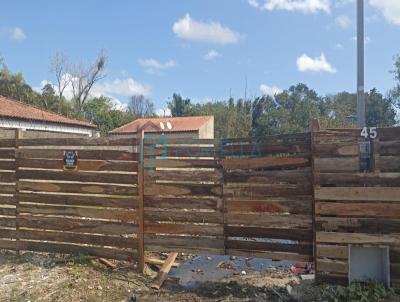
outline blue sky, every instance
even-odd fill
[[[28,1],[14,0],[3,2],[0,12],[0,52],[11,71],[21,71],[30,85],[39,89],[43,83],[56,81],[49,71],[49,59],[57,51],[65,52],[72,62],[93,61],[100,49],[104,49],[109,60],[107,64],[107,76],[95,89],[94,93],[103,93],[126,103],[130,94],[143,93],[154,101],[158,109],[165,107],[165,103],[174,91],[200,102],[224,99],[230,96],[243,97],[247,80],[247,95],[252,96],[275,92],[300,82],[305,83],[321,94],[355,90],[356,52],[355,31],[355,1],[348,0],[209,0],[83,1]],[[400,0],[366,0],[366,90],[376,86],[384,94],[394,85],[393,76],[389,72],[393,67],[393,55],[400,53]]]

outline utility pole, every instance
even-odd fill
[[[364,83],[364,0],[357,0],[357,124],[358,128],[362,128],[366,126],[365,117],[365,106]]]

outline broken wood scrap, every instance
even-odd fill
[[[160,259],[149,257],[145,257],[145,262],[149,264],[158,265],[162,265],[166,262],[165,261]],[[172,267],[176,268],[179,267],[180,264],[176,262],[173,262],[172,265]]]
[[[159,290],[167,277],[170,270],[178,255],[178,253],[171,253],[167,259],[158,273],[151,286],[151,288]]]

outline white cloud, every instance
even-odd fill
[[[26,39],[26,35],[23,30],[19,27],[0,27],[0,37],[3,36],[8,38],[12,40],[19,41]]]
[[[220,56],[220,54],[215,50],[209,50],[211,51],[207,51],[209,52],[202,57],[206,60],[213,60]]]
[[[172,68],[176,66],[176,62],[174,60],[170,60],[164,63],[162,63],[153,58],[149,58],[144,60],[140,59],[139,62],[140,65],[147,68],[146,70],[149,72],[154,72]]]
[[[273,96],[282,92],[283,90],[276,86],[270,86],[265,84],[261,84],[259,88],[260,91],[265,95],[269,95]]]
[[[164,108],[166,109],[156,109],[155,113],[156,113],[157,116],[162,117],[167,116],[171,116],[171,110],[168,108]]]
[[[148,95],[151,93],[151,89],[148,85],[138,82],[132,78],[118,79],[118,78],[111,81],[105,81],[101,83],[94,85],[92,92],[93,94],[114,95],[114,94],[124,96],[131,96],[137,94]]]
[[[239,42],[241,35],[238,33],[233,31],[227,27],[220,24],[216,22],[207,22],[197,21],[192,19],[188,13],[183,18],[177,21],[173,25],[173,32],[181,39],[197,41],[217,44],[221,44],[221,45],[237,43]]]
[[[348,16],[342,15],[337,17],[336,16],[335,21],[336,25],[343,29],[347,29],[352,23],[351,19]]]
[[[276,10],[295,11],[299,11],[305,13],[316,13],[321,12],[330,13],[331,1],[329,0],[265,0],[262,4],[260,0],[248,0],[249,4],[254,7],[263,10],[271,11]]]
[[[370,0],[369,2],[371,6],[372,6],[381,11],[381,12],[387,21],[396,25],[400,25],[400,1],[398,0]]]
[[[322,52],[320,57],[318,57],[312,58],[306,54],[302,54],[301,56],[297,58],[297,67],[300,72],[321,72],[336,73],[336,69],[327,61],[325,56]]]

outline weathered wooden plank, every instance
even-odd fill
[[[372,172],[370,173],[316,173],[316,180],[319,185],[323,186],[323,185],[348,186],[357,186],[361,187],[366,186],[400,186],[400,173],[377,173]]]
[[[393,140],[391,141],[384,141],[380,142],[380,150],[379,154],[382,156],[398,156],[400,153],[400,140]]]
[[[182,158],[189,157],[208,157],[215,158],[217,150],[213,145],[169,145],[161,145],[160,146],[154,145],[146,146],[144,149],[146,157],[152,157],[156,156],[167,157],[178,157]]]
[[[0,195],[0,205],[15,205],[15,200],[14,196],[6,195]]]
[[[230,224],[242,225],[251,226],[259,226],[273,228],[311,228],[312,223],[312,219],[311,215],[267,215],[264,213],[227,213],[225,216],[225,223]]]
[[[316,248],[317,253],[317,257],[321,258],[328,257],[326,258],[341,259],[348,259],[348,246],[335,245],[331,245],[317,244],[317,250]]]
[[[342,143],[322,144],[315,144],[315,156],[320,157],[324,157],[345,156],[358,156],[359,152],[357,143],[347,142]]]
[[[12,183],[0,183],[0,194],[14,194],[16,190],[16,185]]]
[[[311,229],[307,230],[298,229],[280,228],[264,228],[260,227],[238,226],[231,226],[227,225],[225,228],[225,235],[231,237],[261,238],[280,239],[286,240],[307,241],[311,241],[313,237]]]
[[[57,217],[48,217],[21,215],[17,218],[20,228],[32,228],[44,230],[50,230],[67,231],[81,233],[92,233],[110,235],[124,235],[122,234],[131,235],[136,234],[137,230],[137,225],[119,222],[103,221],[96,220],[80,219]]]
[[[0,227],[14,227],[15,229],[16,223],[16,218],[14,217],[0,217]]]
[[[315,157],[314,160],[314,167],[317,172],[359,172],[359,161],[358,157],[349,157],[327,158],[321,158]]]
[[[225,205],[226,211],[231,212],[259,212],[280,213],[301,214],[312,215],[312,201],[310,197],[308,200],[299,198],[299,200],[293,199],[285,199],[273,198],[269,200],[235,200],[225,199]]]
[[[285,197],[310,195],[311,197],[312,192],[311,183],[297,184],[235,184],[231,183],[224,186],[224,196],[231,198],[240,199],[255,199],[265,197]]]
[[[312,261],[312,256],[308,255],[303,255],[291,253],[274,252],[264,251],[252,251],[240,250],[226,249],[226,254],[238,256],[248,257],[263,258],[275,260],[288,260],[297,261],[308,262]]]
[[[180,250],[181,247],[193,248],[201,248],[220,249],[224,249],[224,242],[223,238],[196,237],[190,236],[175,236],[171,235],[167,236],[147,234],[145,236],[145,243],[146,247],[149,246],[159,246],[165,247],[176,248],[176,250]]]
[[[67,216],[93,218],[98,219],[119,220],[125,222],[135,222],[137,219],[137,215],[136,211],[132,211],[106,208],[101,209],[97,208],[80,207],[62,206],[43,205],[35,204],[20,204],[18,208],[19,208],[19,213],[23,214],[42,215],[50,215]]]
[[[16,140],[14,139],[0,139],[0,148],[10,148],[15,147],[15,144]]]
[[[317,265],[318,271],[320,271],[332,273],[347,274],[348,272],[348,264],[347,262],[338,260],[322,259],[317,258]]]
[[[156,211],[158,210],[145,209],[145,220],[152,222],[160,221],[175,222],[181,222],[204,223],[223,223],[223,218],[222,213],[216,212],[202,212],[197,210],[195,211],[170,211],[162,210]]]
[[[400,188],[396,187],[316,187],[315,190],[315,199],[322,200],[347,201],[351,200],[354,201],[396,201],[394,202],[400,201]]]
[[[165,135],[149,134],[147,132],[144,138],[144,145],[147,146],[155,145],[159,146],[166,145],[212,145],[217,143],[219,141],[216,139],[196,139],[189,137],[174,138]]]
[[[125,198],[118,197],[114,197],[75,195],[48,194],[36,193],[29,193],[19,192],[15,195],[17,199],[22,202],[27,202],[45,204],[67,205],[84,206],[107,207],[119,208],[136,209],[138,205],[137,198],[136,196]],[[1,202],[1,195],[0,197],[0,204]]]
[[[10,229],[0,229],[0,238],[4,238],[11,239],[16,238],[16,230]]]
[[[159,290],[167,277],[170,270],[178,255],[179,254],[175,252],[170,254],[158,273],[151,286],[151,288]]]
[[[319,284],[323,283],[337,285],[347,286],[348,284],[348,275],[346,274],[328,274],[324,272],[320,272],[319,269],[316,275],[316,279]]]
[[[181,169],[167,170],[155,170],[151,171],[147,170],[145,172],[145,177],[146,183],[160,181],[160,180],[167,181],[176,181],[176,182],[189,180],[195,182],[222,182],[222,173],[214,169],[208,170],[203,170],[195,169],[185,170]]]
[[[254,158],[232,159],[224,159],[221,161],[222,165],[225,170],[245,169],[278,168],[293,168],[306,167],[310,165],[310,160],[308,157],[294,156],[292,157],[272,157]]]
[[[80,171],[110,171],[133,172],[137,172],[138,163],[134,161],[127,162],[127,161],[96,160],[83,160],[79,159],[78,166]],[[63,169],[63,163],[62,158],[58,159],[28,159],[18,158],[17,163],[18,167],[25,168],[50,169]],[[12,166],[15,167],[14,161]],[[0,166],[1,168],[1,161]]]
[[[225,245],[227,249],[239,250],[258,251],[264,251],[281,252],[294,253],[306,255],[312,255],[313,248],[312,244],[299,244],[295,243],[291,244],[272,242],[266,242],[243,240],[225,240]]]
[[[220,196],[222,193],[222,187],[218,184],[198,184],[186,183],[184,184],[180,183],[155,183],[151,184],[146,184],[145,189],[145,195],[149,196],[162,195],[185,195],[208,196]]]
[[[8,182],[15,182],[15,172],[11,171],[7,172],[4,171],[0,171],[0,181],[1,183]]]
[[[380,218],[355,218],[333,217],[316,217],[316,227],[317,231],[326,231],[345,232],[374,234],[386,234],[397,233],[400,228],[400,219]]]
[[[273,171],[252,171],[240,170],[226,171],[224,174],[224,179],[226,183],[258,183],[266,184],[285,183],[297,184],[298,183],[310,183],[311,172],[311,168],[304,168],[296,170]]]
[[[201,255],[225,255],[225,251],[223,248],[221,249],[210,248],[206,246],[198,247],[183,246],[179,247],[172,247],[168,245],[157,245],[147,244],[147,241],[145,247],[145,248],[147,252],[156,252],[156,253],[161,251],[166,252],[176,252],[192,254]]]
[[[16,212],[15,208],[11,208],[7,207],[7,208],[4,207],[0,207],[0,215],[7,216],[15,216],[16,214]]]
[[[379,161],[376,166],[376,169],[378,169],[383,172],[396,172],[400,171],[400,156],[380,156],[379,159]]]
[[[125,248],[136,249],[137,245],[137,242],[135,238],[128,238],[117,236],[107,236],[91,234],[83,234],[63,232],[31,230],[25,229],[21,229],[17,232],[20,239],[34,240],[51,241],[70,243],[81,244],[87,244],[99,246],[103,246]]]
[[[14,159],[15,157],[15,149],[0,149],[0,158],[3,159]]]
[[[55,192],[89,194],[98,194],[121,195],[137,195],[137,187],[125,185],[109,184],[99,184],[71,183],[39,182],[35,182],[26,180],[22,180],[18,182],[18,188],[21,192],[21,190],[37,192]]]
[[[118,249],[86,246],[80,245],[66,244],[45,242],[23,241],[22,240],[18,242],[18,246],[20,250],[35,251],[41,252],[60,253],[83,254],[110,259],[123,260],[129,261],[135,259],[136,255],[135,255],[134,251]]]
[[[128,184],[137,184],[137,174],[105,173],[99,173],[79,171],[75,172],[61,171],[32,170],[18,170],[15,175],[20,179],[47,180],[56,180],[73,181],[90,182],[105,183]],[[1,178],[1,172],[0,174],[0,180]]]
[[[324,215],[354,217],[366,217],[370,216],[375,217],[394,217],[400,218],[400,203],[393,204],[391,203],[351,203],[329,202],[316,202],[316,215]]]
[[[223,236],[223,226],[219,225],[213,225],[205,224],[203,225],[185,224],[159,223],[161,224],[149,223],[145,223],[145,233],[150,234],[173,234],[177,235],[184,234],[192,235],[215,236]]]
[[[221,201],[220,199],[212,197],[208,197],[202,198],[198,196],[188,197],[164,197],[150,196],[146,196],[144,201],[145,207],[152,208],[178,209],[199,209],[212,210],[216,210],[220,207]]]
[[[400,245],[400,233],[382,234],[370,234],[358,233],[336,232],[316,232],[317,242],[329,243],[344,244],[381,244]]]
[[[136,138],[103,137],[101,138],[50,138],[20,139],[17,142],[17,146],[70,146],[131,146],[136,144]]]
[[[384,127],[382,128],[378,128],[378,136],[381,141],[386,141],[395,140],[399,138],[400,136],[400,127]]]
[[[138,154],[133,152],[114,150],[77,150],[79,159],[94,160],[115,160],[138,161]],[[16,152],[18,158],[32,158],[41,159],[39,158],[48,159],[62,159],[64,151],[69,149],[67,147],[65,150],[55,149],[17,149]]]
[[[181,159],[159,158],[150,158],[145,160],[144,167],[150,170],[150,173],[157,168],[218,168],[219,166],[218,162],[213,159]]]
[[[0,249],[12,250],[16,250],[16,241],[8,240],[4,240],[0,239]]]
[[[282,134],[262,136],[258,137],[238,138],[233,138],[223,139],[218,141],[219,144],[223,143],[224,144],[237,144],[252,143],[275,144],[283,143],[287,144],[291,144],[295,142],[310,142],[310,133],[305,131],[304,133],[300,133]]]
[[[0,160],[0,170],[15,170],[15,161],[13,160]]]

